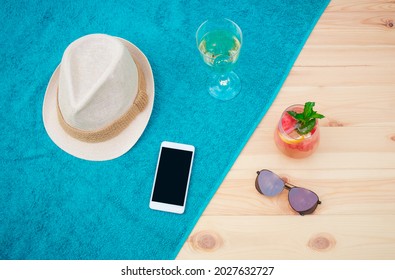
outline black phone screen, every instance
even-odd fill
[[[193,153],[194,152],[164,147],[162,147],[161,153],[159,161],[152,200],[158,202],[182,206],[184,205],[185,197]]]

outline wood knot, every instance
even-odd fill
[[[319,233],[311,238],[308,242],[308,247],[316,251],[321,251],[319,252],[327,251],[331,250],[336,245],[336,241],[334,237],[331,235],[327,233]]]
[[[331,120],[333,121],[329,121],[328,125],[330,126],[328,127],[343,127],[344,125],[344,124],[335,120]]]
[[[192,236],[191,235],[190,241],[193,248],[199,251],[211,252],[216,250],[221,247],[222,243],[222,240],[219,235],[213,232],[205,231],[200,231],[202,232],[198,232]]]
[[[393,20],[391,19],[386,19],[384,22],[386,27],[389,28],[393,28],[394,26]]]

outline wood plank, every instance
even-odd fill
[[[395,215],[346,215],[316,216],[249,216],[229,217],[225,216],[207,217],[202,217],[177,257],[179,259],[395,259]]]
[[[339,66],[391,66],[395,65],[395,46],[344,46],[308,45],[303,49],[293,67],[318,66],[324,66],[328,67]]]
[[[394,10],[382,12],[378,11],[372,12],[355,12],[351,13],[343,12],[334,12],[324,13],[316,25],[307,42],[308,45],[386,45],[393,46],[395,41],[395,15]]]
[[[352,126],[375,127],[380,126],[390,128],[395,128],[395,117],[389,117],[394,115],[395,102],[393,86],[376,86],[372,83],[373,86],[328,86],[324,87],[312,86],[284,86],[281,90],[276,99],[261,122],[257,127],[265,127],[274,129],[283,111],[290,105],[303,103],[307,101],[316,101],[315,109],[327,117],[319,121],[321,127],[348,127]],[[385,132],[392,136],[395,130],[391,131]]]
[[[395,11],[395,2],[392,0],[374,0],[376,1],[368,0],[332,0],[326,9],[325,13],[336,12],[356,12],[377,11]]]
[[[311,37],[307,40],[308,45],[315,46],[345,46],[345,47],[357,45],[364,46],[395,46],[395,35],[382,32],[378,32],[375,30],[366,31],[366,30],[354,28],[355,29],[350,28],[347,30],[330,30],[330,29],[318,31],[313,31]]]
[[[373,127],[320,127],[320,142],[317,152],[324,154],[332,151],[333,155],[347,153],[351,154],[364,152],[374,154],[389,153],[395,155],[395,123],[393,127]],[[275,127],[267,126],[257,127],[250,141],[254,143],[253,144],[245,146],[241,156],[267,155],[268,154],[280,154],[275,145],[273,137],[275,129]]]
[[[395,32],[395,27],[393,24],[395,16],[394,14],[395,9],[393,10],[383,12],[379,11],[371,12],[372,11],[350,13],[346,12],[342,12],[324,13],[320,19],[314,30],[318,33],[318,32],[326,30],[350,30],[357,31],[355,30],[366,31],[374,31],[383,33],[388,35],[389,39]]]
[[[368,172],[354,169],[341,170],[304,169],[303,166],[292,165],[277,169],[269,168],[281,177],[293,184],[311,189],[318,194],[322,202],[317,208],[315,213],[320,216],[327,215],[379,215],[383,213],[395,213],[395,194],[392,189],[395,184],[395,169],[375,169]],[[288,192],[284,191],[276,197],[265,197],[257,192],[254,185],[256,174],[253,170],[235,168],[228,175],[212,201],[205,211],[203,216],[237,216],[242,215],[246,216],[255,215],[265,216],[270,215],[299,215],[290,208],[288,201]],[[268,166],[257,166],[257,171]]]
[[[395,165],[395,157],[393,152],[389,153],[362,152],[345,152],[333,153],[332,151],[324,152],[320,146],[314,154],[308,158],[302,160],[288,158],[277,151],[273,150],[273,153],[262,154],[250,156],[240,156],[233,166],[235,168],[244,168],[254,170],[263,166],[266,166],[274,169],[287,168],[297,165],[302,165],[307,169],[313,169],[318,168],[327,170],[340,169],[361,169],[367,171],[374,169],[393,169]]]
[[[394,67],[392,66],[385,66],[377,67],[373,66],[369,67],[352,66],[330,67],[293,67],[283,86],[314,86],[318,87],[331,86],[368,86],[373,84],[382,85],[395,86],[395,80],[393,71]]]

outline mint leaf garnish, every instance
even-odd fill
[[[287,111],[291,116],[297,120],[302,120],[304,119],[303,114],[304,113],[299,114],[301,113],[297,113],[293,111]]]
[[[306,134],[310,132],[314,127],[316,123],[316,120],[314,119],[310,119],[310,120],[299,127],[297,127],[297,129],[298,133],[304,135],[302,134]]]
[[[313,102],[306,102],[304,106],[304,109],[303,113],[304,119],[308,119],[312,113],[313,112],[312,108],[314,107],[315,103]]]
[[[304,106],[304,110],[302,113],[298,113],[294,111],[287,111],[289,115],[291,115],[297,122],[296,128],[297,132],[301,135],[303,135],[307,134],[312,131],[316,123],[316,119],[321,119],[325,117],[324,115],[320,114],[313,110],[314,105],[315,107],[315,102],[306,102]]]
[[[316,118],[320,119],[324,118],[324,116],[315,112],[313,112],[315,113],[311,115],[310,118]]]

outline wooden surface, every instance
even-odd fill
[[[302,51],[278,96],[230,171],[178,255],[178,259],[395,259],[395,0],[333,0],[319,21]],[[321,143],[315,154],[308,158],[300,160],[289,159],[278,151],[273,141],[273,132],[282,111],[290,104],[315,101],[317,110],[327,117],[320,122],[321,132]],[[254,188],[256,171],[265,168],[270,169],[294,184],[313,189],[323,202],[312,216],[300,216],[292,211],[288,203],[286,190],[278,197],[269,198],[261,196]]]

